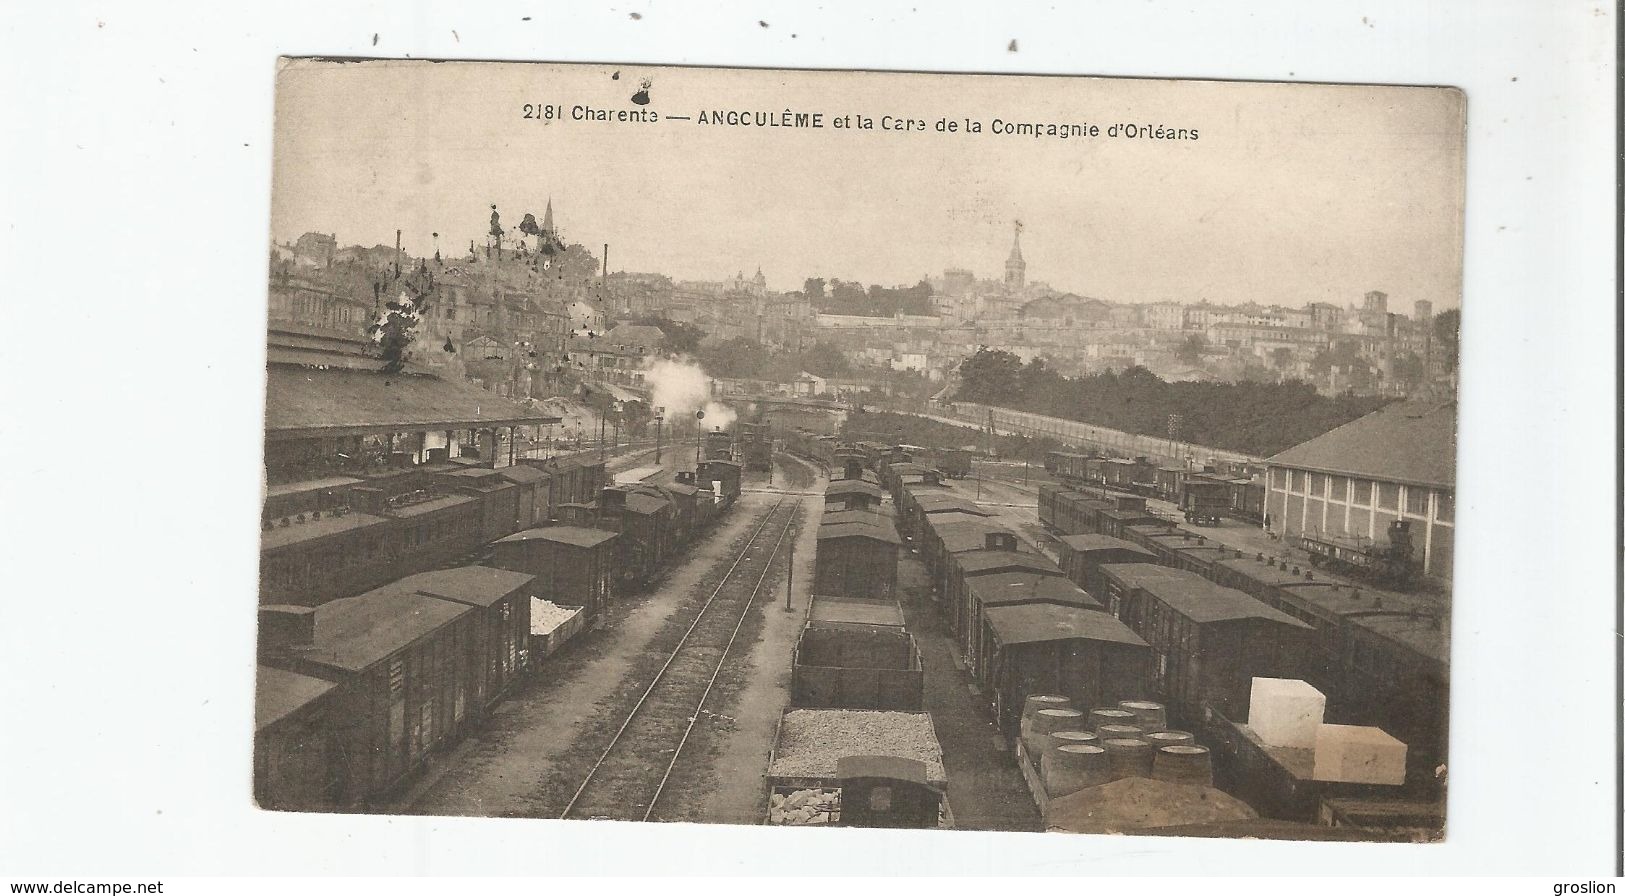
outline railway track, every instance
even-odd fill
[[[708,712],[707,703],[750,611],[762,596],[767,578],[797,518],[800,501],[782,497],[773,504],[738,553],[693,620],[561,812],[559,818],[594,818],[650,821],[701,716]]]

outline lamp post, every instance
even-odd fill
[[[696,426],[696,444],[695,467],[696,473],[700,468],[702,459],[701,455],[704,431],[702,422],[705,415],[703,410],[698,410],[695,412]]]
[[[654,418],[654,422],[656,426],[656,445],[655,464],[658,466],[661,462],[661,430],[663,418],[658,412]]]

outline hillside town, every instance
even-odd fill
[[[677,280],[661,273],[612,270],[609,243],[595,250],[559,225],[550,200],[539,223],[532,213],[513,226],[493,205],[484,240],[443,247],[436,232],[430,254],[414,255],[399,246],[340,246],[339,235],[310,232],[271,246],[271,323],[360,335],[390,301],[406,295],[423,308],[411,360],[422,368],[467,378],[500,395],[528,399],[575,395],[584,381],[645,392],[645,369],[653,357],[687,354],[703,359],[709,349],[730,360],[709,367],[717,390],[845,399],[863,393],[941,395],[963,360],[989,345],[1068,377],[1141,367],[1165,382],[1303,382],[1322,394],[1391,397],[1454,393],[1459,312],[1436,313],[1431,297],[1398,298],[1378,287],[1340,303],[1219,305],[1191,295],[1147,303],[1081,295],[1030,277],[1016,222],[1001,277],[988,277],[959,266],[896,288],[810,277],[796,291],[772,290],[760,265],[718,280]],[[783,361],[811,355],[818,369],[788,368]],[[741,363],[755,352],[777,364]]]

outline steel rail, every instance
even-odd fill
[[[735,559],[711,593],[679,641],[646,688],[609,743],[595,762],[559,816],[560,819],[567,819],[607,758],[614,750],[621,738],[669,669],[681,653],[689,638],[696,629],[744,559],[785,501],[782,496],[766,513],[761,524],[751,534]]]
[[[778,553],[795,522],[800,505],[799,501],[791,505],[792,509],[768,557],[763,570],[748,596],[744,601],[738,621],[717,659],[717,663],[678,743],[655,791],[648,803],[642,821],[648,821],[666,786],[681,754],[713,689],[732,647],[756,603]]]

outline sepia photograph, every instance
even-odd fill
[[[1446,839],[1467,96],[1454,88],[1038,76],[286,58],[277,67],[269,244],[254,737],[253,800],[263,811],[1427,843]]]

